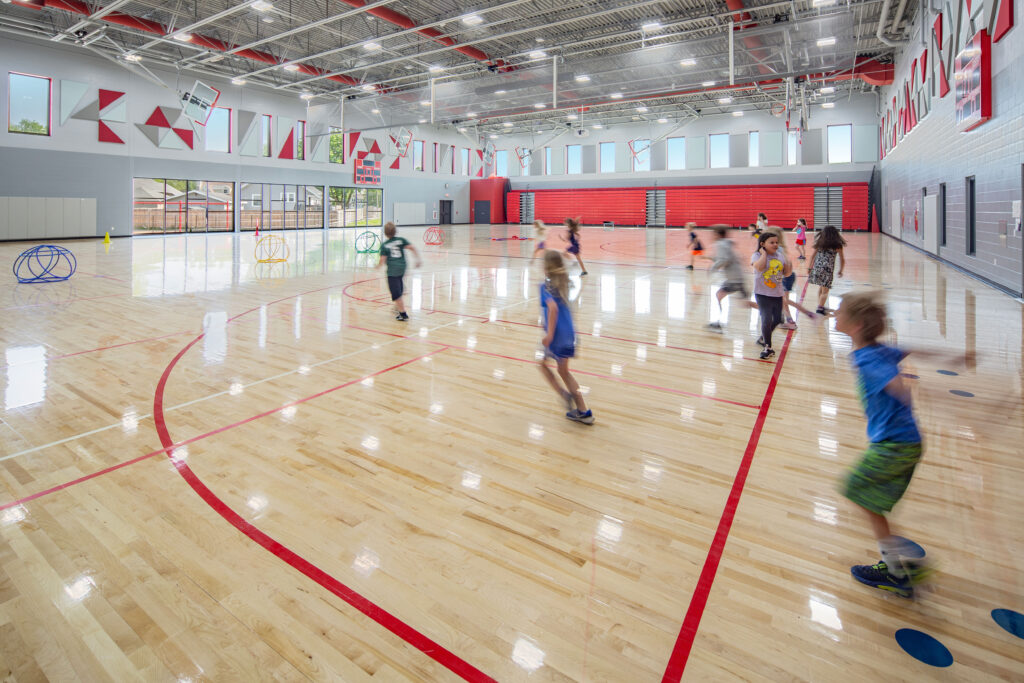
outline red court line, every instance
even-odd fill
[[[682,678],[717,571],[745,484],[765,421],[794,332],[789,330],[774,371],[767,387],[754,425],[701,572],[662,679],[662,683],[678,683]],[[807,281],[801,295],[801,303],[806,295]]]
[[[183,331],[159,336],[96,348],[47,357],[41,361],[33,361],[12,366],[4,365],[0,365],[0,369],[22,365],[30,365],[42,362],[50,362],[55,360],[67,358],[90,353],[99,352],[131,345],[144,343],[181,335],[194,333],[190,331]]]
[[[486,683],[497,683],[494,679],[352,589],[245,520],[207,487],[182,459],[173,458],[172,453],[176,445],[170,436],[163,413],[163,395],[169,375],[183,355],[200,339],[200,335],[177,354],[166,367],[158,383],[154,397],[154,417],[159,437],[170,460],[187,483],[206,503],[224,519],[250,539],[360,612],[467,681]],[[367,376],[372,377],[446,350],[442,348]],[[361,378],[309,397],[304,401],[365,379]],[[279,408],[261,415],[279,412]]]

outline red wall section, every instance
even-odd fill
[[[474,215],[473,207],[476,201],[491,201],[490,223],[498,224],[506,222],[503,206],[506,178],[494,177],[483,179],[470,179],[470,200],[469,215],[471,222]],[[518,198],[516,209],[518,214]]]
[[[805,218],[810,228],[814,229],[814,188],[825,184],[774,185],[698,186],[646,188],[618,188],[533,190],[535,217],[549,223],[560,223],[567,217],[582,216],[585,224],[598,224],[611,220],[617,225],[644,225],[646,221],[646,193],[648,189],[665,189],[666,225],[680,227],[691,221],[703,226],[722,223],[739,227],[755,222],[758,212],[765,212],[771,224],[788,229],[794,226],[798,218]],[[868,183],[843,183],[843,227],[847,230],[868,230]],[[523,190],[508,193],[506,222],[519,223],[519,196]]]

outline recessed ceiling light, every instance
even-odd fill
[[[312,99],[316,96],[314,94],[307,92],[305,92],[300,94],[300,98],[307,101]]]
[[[420,124],[424,124],[427,123],[427,119],[420,119],[419,122]]]
[[[371,113],[377,115],[375,114],[380,114],[380,110],[376,108],[375,108],[371,110]]]
[[[371,41],[371,42],[364,43],[363,48],[370,51],[376,50],[381,48],[381,45],[377,43]]]
[[[275,18],[273,16],[267,15],[262,18],[262,22],[265,23],[270,24],[275,22]]]
[[[727,104],[731,103],[732,99],[731,97],[722,97],[717,100],[719,104]]]
[[[636,107],[636,111],[640,113],[644,113],[648,112],[648,108],[644,106]]]
[[[714,81],[704,81],[702,84],[703,87],[711,87],[715,85],[717,83]]]
[[[495,134],[490,134],[489,137],[491,139],[498,139],[499,136]]]
[[[225,55],[221,54],[215,54],[205,59],[206,63],[215,63],[223,61]]]
[[[254,0],[251,5],[254,10],[262,12],[267,11],[273,8],[273,4],[264,0]]]
[[[468,26],[474,26],[479,24],[483,22],[483,18],[477,15],[468,15],[463,17],[462,17],[461,21]]]
[[[574,114],[568,114],[566,118],[569,120],[576,120],[579,118],[578,115]]]
[[[478,114],[474,112],[471,112],[467,113],[467,116],[473,118],[471,117],[476,117]]]
[[[423,106],[430,106],[432,102],[428,100],[425,100],[420,103]]]
[[[132,62],[140,62],[143,58],[137,54],[130,54],[124,54],[124,60]]]
[[[661,28],[662,26],[659,22],[655,21],[653,22],[649,22],[642,25],[641,29],[645,31],[653,31]]]
[[[831,94],[835,92],[835,88],[831,86],[826,86],[821,88],[819,92],[823,94]]]
[[[591,80],[589,76],[584,74],[581,74],[574,77],[577,82],[588,82]]]
[[[536,51],[532,51],[527,55],[532,59],[544,59],[547,55],[545,51],[539,50],[534,50]]]
[[[376,86],[372,84],[365,84],[361,86],[361,89],[365,91],[371,92],[376,90]]]
[[[537,103],[533,106],[537,109],[542,109],[546,107],[546,105],[542,103]]]
[[[692,58],[688,58],[680,61],[680,65],[688,67],[696,65],[696,60]]]
[[[496,90],[494,94],[504,94],[508,91],[501,89],[503,90]]]
[[[535,37],[535,42],[540,43],[546,42],[544,41],[546,40],[542,37]]]
[[[184,32],[180,32],[182,33],[177,33],[173,35],[173,39],[183,42],[188,42],[192,41],[193,37],[192,33]]]
[[[238,86],[243,85],[247,83],[246,79],[238,77],[231,79],[231,84]]]
[[[822,104],[823,109],[824,108],[830,108],[828,109],[834,108],[835,104],[834,102],[826,102]]]
[[[597,129],[602,129],[603,127],[603,125],[599,123],[596,123],[592,125],[592,128]]]
[[[735,117],[741,117],[745,114],[744,113],[743,111],[733,111],[732,114]]]
[[[666,118],[660,118],[656,121],[659,123],[663,124],[668,123],[668,119]]]
[[[623,93],[612,93],[610,96],[611,99],[620,99],[623,97]]]
[[[282,67],[285,71],[294,72],[299,71],[299,64],[287,64]]]
[[[443,67],[436,65],[431,65],[428,69],[429,72],[435,73],[443,71]]]
[[[513,127],[514,124],[511,122],[505,121],[502,125],[507,128]]]
[[[828,38],[817,39],[817,47],[822,47],[834,45],[836,44],[836,37],[826,37]]]

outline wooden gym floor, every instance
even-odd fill
[[[706,332],[716,281],[701,263],[690,272],[684,231],[587,228],[582,234],[587,277],[570,264],[581,350],[573,365],[598,421],[591,427],[569,422],[536,368],[539,267],[530,241],[511,240],[519,226],[455,226],[440,246],[423,246],[423,228],[401,230],[424,255],[424,266],[406,276],[409,323],[395,322],[376,257],[354,253],[355,231],[289,233],[286,264],[254,264],[254,235],[201,235],[66,242],[81,268],[69,282],[16,285],[10,267],[26,244],[0,243],[4,402],[0,416],[0,677],[23,681],[215,680],[434,681],[1023,680],[1024,641],[995,624],[992,609],[1024,610],[1022,323],[1022,304],[881,235],[848,235],[848,267],[832,294],[867,285],[887,290],[894,340],[909,347],[979,353],[970,367],[908,359],[927,454],[894,517],[895,530],[923,544],[940,571],[913,602],[853,582],[848,566],[878,559],[866,522],[837,494],[835,483],[865,444],[864,421],[846,356],[851,344],[827,320],[776,333],[776,360],[758,360],[756,316],[733,305],[723,336]],[[903,627],[923,631],[947,647],[955,663],[936,669],[907,655],[893,637]],[[748,255],[753,241],[742,231],[734,237]]]

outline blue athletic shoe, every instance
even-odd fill
[[[914,593],[914,585],[919,584],[927,580],[933,572],[926,564],[908,561],[902,561],[906,574],[902,577],[897,577],[891,574],[885,562],[880,562],[874,565],[858,565],[851,567],[851,573],[855,579],[866,585],[890,592],[904,598],[912,598]]]
[[[571,420],[583,423],[589,425],[593,424],[595,420],[591,410],[588,409],[585,413],[578,410],[572,410],[566,413],[566,417]]]

